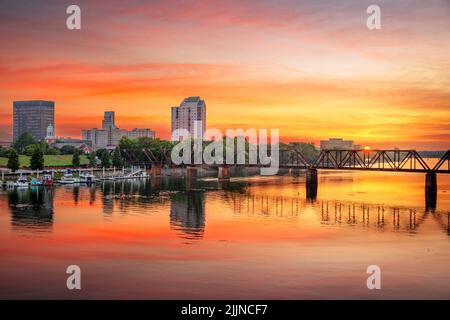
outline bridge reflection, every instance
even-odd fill
[[[366,229],[370,228],[385,231],[401,231],[413,234],[417,233],[422,225],[428,220],[435,220],[446,234],[450,236],[450,213],[431,210],[425,210],[417,208],[413,208],[389,206],[352,202],[332,201],[319,201],[313,202],[297,197],[284,197],[280,196],[274,197],[262,195],[244,194],[237,194],[235,193],[230,195],[228,201],[232,203],[233,211],[236,214],[259,215],[290,218],[293,217],[299,217],[307,212],[309,208],[314,207],[313,211],[317,214],[321,224],[325,226],[344,227],[357,227]]]

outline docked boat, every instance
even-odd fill
[[[79,182],[82,183],[90,184],[95,182],[95,178],[92,174],[86,173],[80,173],[79,178]]]
[[[40,186],[42,185],[42,181],[41,180],[37,178],[33,178],[31,181],[31,186]]]
[[[52,186],[54,185],[54,181],[51,175],[44,175],[42,178],[42,185],[47,186]]]
[[[15,187],[20,188],[28,188],[29,186],[29,184],[27,178],[21,175],[20,176],[16,182],[14,184]]]
[[[62,184],[74,184],[78,182],[74,177],[70,170],[67,170],[66,173],[65,172],[62,178],[61,178],[59,182]]]

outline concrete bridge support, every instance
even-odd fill
[[[219,181],[223,181],[230,180],[231,174],[231,172],[230,167],[226,166],[220,166],[218,169],[218,177]]]
[[[312,200],[314,201],[317,197],[318,182],[317,173],[317,169],[308,169],[306,173],[306,196],[308,200]]]
[[[431,210],[436,208],[437,198],[437,180],[436,173],[434,172],[429,172],[426,174],[425,183],[425,205],[427,210],[431,208]]]

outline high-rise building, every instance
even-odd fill
[[[171,133],[178,129],[186,129],[190,134],[192,138],[197,139],[201,139],[203,135],[206,130],[206,106],[205,101],[200,99],[200,97],[197,96],[193,97],[188,97],[183,100],[179,106],[172,107],[171,112]],[[173,136],[171,140],[175,140]]]
[[[115,124],[115,111],[106,111],[104,114],[104,118],[102,121],[102,129],[95,128],[87,130],[82,130],[82,139],[85,141],[89,141],[94,149],[109,148],[114,148],[118,145],[121,138],[123,137],[127,137],[131,139],[143,137],[155,138],[155,131],[146,128],[144,129],[140,129],[136,128],[130,131],[118,128]]]
[[[116,128],[115,125],[115,112],[113,111],[105,111],[104,114],[104,118],[102,122],[102,127],[103,129]]]
[[[30,101],[13,101],[13,141],[16,141],[23,133],[27,132],[31,134],[35,140],[39,141],[46,138],[47,129],[50,124],[54,127],[54,115],[55,105],[53,101],[35,100]]]

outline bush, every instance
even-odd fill
[[[49,147],[46,152],[46,155],[58,155],[60,154],[60,150],[57,148],[53,147]]]
[[[70,154],[74,154],[77,150],[74,146],[67,145],[63,146],[60,150],[60,153],[63,155]]]

